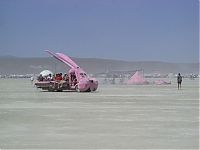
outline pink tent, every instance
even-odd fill
[[[156,80],[155,83],[157,85],[167,85],[172,83],[170,82],[168,82],[164,80]]]
[[[133,84],[140,85],[149,84],[149,82],[144,79],[143,74],[138,71],[136,71],[136,72],[127,82],[127,84]]]

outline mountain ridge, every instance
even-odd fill
[[[174,63],[170,62],[154,61],[128,61],[111,59],[91,58],[76,58],[72,57],[72,58],[79,66],[83,68],[86,72],[94,74],[97,73],[101,73],[113,71],[119,71],[138,70],[142,69],[146,73],[159,73],[163,74],[170,73],[193,73],[198,74],[199,72],[199,63]],[[16,57],[0,57],[0,74],[4,75],[7,74],[37,74],[43,70],[47,69],[56,72],[63,72],[64,70],[68,71],[69,67],[57,60],[51,57],[31,57],[27,58],[27,57],[22,58]]]

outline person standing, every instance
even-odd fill
[[[177,80],[178,85],[178,89],[181,89],[182,77],[180,73],[178,73]]]
[[[32,75],[30,79],[32,84],[33,84],[34,78]]]

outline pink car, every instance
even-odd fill
[[[53,91],[73,90],[76,91],[81,92],[85,92],[96,91],[98,87],[98,81],[94,78],[90,78],[83,69],[78,66],[72,59],[65,55],[61,53],[52,53],[51,51],[47,50],[45,51],[47,52],[55,58],[68,65],[71,69],[69,70],[69,74],[65,75],[68,77],[59,81],[55,79],[53,80],[41,81],[37,81],[35,84],[37,88],[40,88],[44,90]]]

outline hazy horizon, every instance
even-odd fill
[[[4,56],[8,55],[16,57],[50,57],[43,50],[49,49],[55,52],[61,52],[72,57],[81,58],[93,58],[108,59],[128,61],[156,61],[178,63],[199,63],[199,37],[199,0],[175,0],[171,1],[167,0],[102,0],[57,0],[20,0],[16,1],[8,0],[2,0],[0,3],[0,55]]]
[[[195,62],[177,62],[161,60],[147,60],[149,59],[145,60],[126,60],[114,58],[107,58],[103,57],[105,58],[97,57],[79,57],[71,56],[67,55],[73,59],[75,58],[76,59],[95,59],[106,60],[117,61],[132,62],[154,62],[169,63],[173,63],[177,64],[175,63],[179,64],[183,63],[184,64],[193,64],[191,63],[197,64],[195,63],[200,64],[200,61],[198,62],[199,61]],[[19,58],[24,59],[32,59],[37,58],[35,59],[40,58],[38,59],[42,58],[46,59],[47,58],[54,58],[51,56],[46,55],[48,56],[22,56],[6,55],[0,55],[0,59],[3,58],[14,58],[21,59]]]
[[[73,59],[90,59],[105,60],[115,61],[130,62],[152,62],[165,63],[180,64],[200,64],[200,62],[171,62],[159,60],[125,60],[112,58],[108,58],[92,57],[78,57],[68,56],[71,57]],[[40,58],[39,59],[43,58],[46,59],[51,58],[55,59],[51,56],[31,56],[33,57],[29,56],[24,56],[20,57],[22,56],[5,55],[0,55],[0,59],[3,59],[1,58],[6,59],[12,58],[21,59],[36,59]]]

